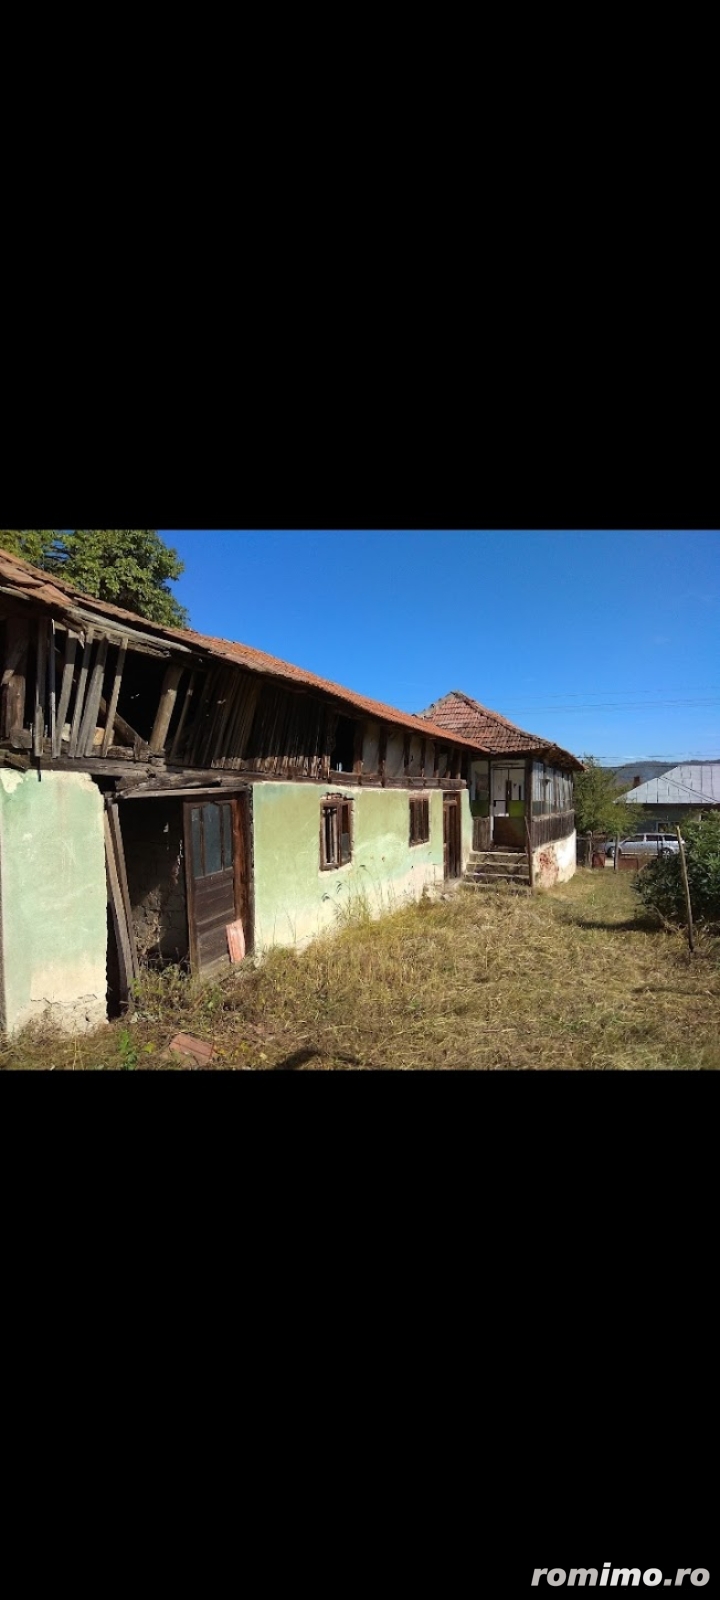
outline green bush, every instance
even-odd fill
[[[690,820],[681,828],[685,843],[687,869],[693,919],[720,925],[720,812],[714,812],[701,819]],[[636,875],[633,887],[646,907],[657,912],[669,921],[684,922],[686,913],[684,892],[679,853],[658,858]]]

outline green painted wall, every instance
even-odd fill
[[[54,1025],[75,1031],[96,1025],[106,1019],[106,954],[107,932],[102,795],[88,775],[68,773],[19,774],[0,769],[0,1023],[9,1033],[48,1013]]]
[[[443,881],[442,791],[424,791],[430,802],[430,842],[410,848],[408,790],[294,784],[286,783],[255,783],[253,790],[253,813],[256,950],[275,944],[302,943],[337,923],[337,913],[364,895],[374,915],[421,894],[424,886]],[[331,871],[319,870],[320,805],[323,795],[345,796],[353,801],[353,859],[347,866]],[[472,845],[472,822],[467,791],[461,791],[463,865]]]

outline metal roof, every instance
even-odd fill
[[[700,806],[720,805],[720,761],[681,764],[627,792],[622,798],[629,803],[644,805],[673,805],[682,804]]]

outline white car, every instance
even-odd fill
[[[679,853],[679,844],[677,838],[658,829],[654,829],[621,839],[618,846],[620,855],[661,855]],[[614,860],[614,841],[606,846],[606,855]]]

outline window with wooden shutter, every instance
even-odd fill
[[[352,801],[339,798],[322,801],[320,827],[320,870],[332,870],[348,864],[352,858]]]
[[[423,797],[409,799],[409,842],[410,846],[428,842],[430,837],[429,818],[429,798]]]

